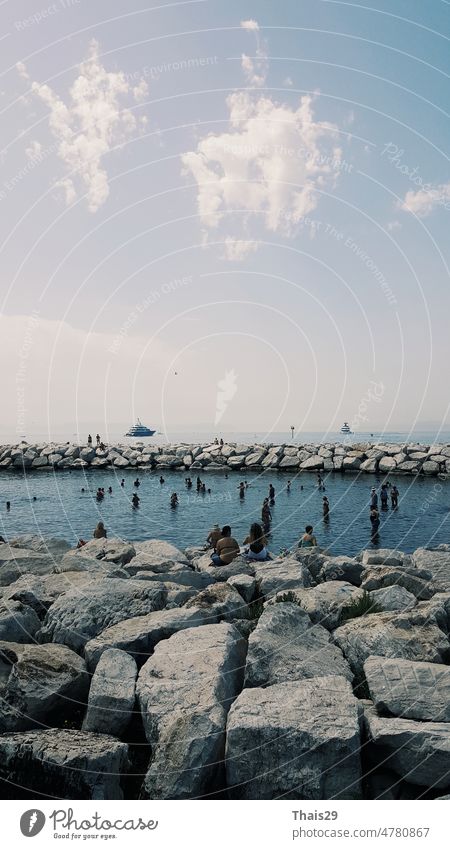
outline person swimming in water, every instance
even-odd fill
[[[140,484],[139,478],[137,478],[134,482],[134,484],[133,484],[135,488],[139,488]]]
[[[121,481],[120,485],[122,486],[120,487],[124,487],[125,485],[125,479],[122,478]]]
[[[159,482],[161,485],[165,483],[165,480],[163,476],[161,476],[160,475]]]
[[[177,507],[179,503],[178,496],[176,492],[173,492],[170,499],[170,506],[173,508]]]
[[[140,503],[140,499],[136,492],[134,493],[132,497],[132,507],[134,508],[138,508]]]

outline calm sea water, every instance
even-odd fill
[[[164,470],[165,484],[159,484],[159,472],[139,471],[141,485],[138,490],[141,500],[139,510],[130,506],[137,470],[106,470],[68,471],[33,473],[26,478],[19,473],[5,471],[0,474],[0,533],[7,539],[22,533],[35,533],[63,538],[74,544],[79,537],[89,539],[98,520],[103,520],[109,535],[136,541],[154,537],[171,541],[181,548],[202,543],[213,523],[230,524],[237,539],[241,542],[253,521],[259,520],[262,501],[268,492],[269,482],[274,484],[276,492],[270,547],[274,553],[296,541],[308,523],[313,524],[319,543],[335,554],[354,554],[371,545],[368,503],[371,486],[380,484],[376,476],[331,474],[324,480],[331,507],[330,521],[323,523],[321,505],[323,493],[319,492],[315,474],[292,475],[292,492],[286,492],[287,473],[247,473],[248,488],[243,502],[239,499],[237,487],[242,475],[238,472],[203,472],[202,477],[212,493],[203,495],[185,488],[185,473]],[[450,542],[450,481],[440,481],[435,478],[416,479],[392,475],[391,479],[400,489],[399,508],[381,513],[379,545],[411,551],[420,546]],[[97,486],[112,487],[112,496],[107,493],[102,503],[95,500]],[[170,493],[178,492],[180,504],[175,510],[169,506]],[[11,500],[11,510],[6,512],[5,501]],[[122,477],[126,480],[124,488],[119,485]]]

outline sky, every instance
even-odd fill
[[[148,3],[143,0],[37,0],[4,0],[0,4],[0,255],[0,432],[29,436],[84,427],[104,433],[112,423],[129,426],[137,417],[163,432],[201,428],[217,433],[231,431],[337,431],[345,419],[362,431],[450,427],[448,379],[449,333],[448,239],[450,208],[448,145],[449,4],[443,0],[380,0],[356,3],[333,0],[192,0]]]

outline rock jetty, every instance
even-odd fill
[[[157,447],[146,444],[105,446],[104,450],[93,446],[70,444],[31,444],[23,443],[0,446],[0,470],[44,471],[64,469],[112,468],[116,470],[131,468],[190,471],[210,471],[251,470],[256,471],[275,470],[293,475],[304,472],[375,473],[384,475],[395,474],[407,475],[450,476],[450,445],[392,444],[361,443],[357,444],[283,444],[279,445],[259,444],[250,445],[234,443],[220,444],[179,444]]]
[[[276,799],[387,799],[441,798],[450,794],[450,545],[418,549],[412,555],[395,550],[366,550],[356,557],[333,557],[318,548],[303,550],[296,547],[267,563],[249,563],[240,555],[230,565],[215,568],[203,547],[182,550],[156,539],[134,544],[121,539],[93,540],[76,550],[63,541],[26,535],[0,545],[0,788],[3,798],[39,796],[68,799]]]

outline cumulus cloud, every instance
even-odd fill
[[[25,65],[22,61],[20,61],[16,63],[16,69],[19,75],[22,79],[29,80],[29,76]]]
[[[411,190],[407,192],[403,201],[399,205],[402,210],[413,213],[419,217],[424,218],[431,214],[437,207],[444,206],[447,210],[450,209],[450,181],[449,183],[421,188],[417,191]]]
[[[296,107],[274,101],[269,97],[237,91],[228,97],[230,130],[221,134],[210,134],[198,142],[196,150],[186,153],[182,158],[186,172],[194,177],[198,188],[197,199],[199,215],[208,232],[217,228],[226,219],[228,234],[234,239],[229,230],[229,220],[233,213],[240,212],[237,225],[241,234],[243,222],[247,228],[255,218],[261,220],[267,231],[291,235],[295,232],[297,224],[316,207],[320,190],[334,186],[338,175],[341,151],[337,143],[337,128],[333,124],[316,121],[313,112],[313,99],[304,95]]]
[[[249,255],[257,250],[258,246],[258,242],[254,240],[250,240],[236,239],[228,235],[225,240],[225,258],[231,261],[239,261],[244,259]]]
[[[256,39],[256,52],[254,58],[243,52],[241,59],[241,66],[247,81],[251,87],[262,87],[265,83],[268,70],[268,64],[267,47],[266,43],[260,36],[260,28],[258,22],[250,19],[250,20],[241,21],[241,27],[246,30],[255,33]]]
[[[142,81],[132,88],[122,72],[108,72],[100,62],[98,42],[92,41],[90,47],[90,52],[87,60],[81,63],[78,76],[70,89],[67,103],[47,85],[33,82],[31,88],[32,93],[43,101],[49,109],[49,128],[57,144],[57,154],[70,173],[56,184],[65,192],[66,203],[71,203],[79,194],[79,183],[86,192],[89,210],[95,213],[109,196],[108,176],[104,163],[105,156],[114,148],[121,145],[136,131],[138,123],[131,110],[123,106],[132,99],[141,101],[146,93],[146,83]],[[22,77],[28,72],[22,63],[18,63],[18,70]]]

